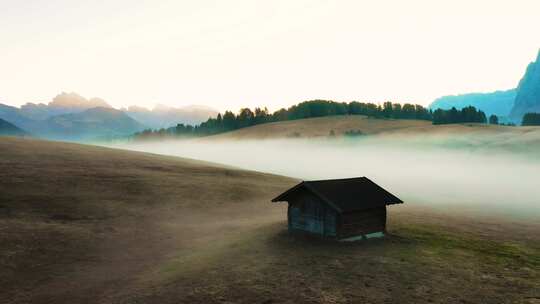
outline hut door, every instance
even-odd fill
[[[323,235],[323,214],[321,206],[318,202],[311,201],[306,203],[306,211],[305,215],[306,221],[306,230],[316,234]]]
[[[325,235],[330,236],[336,236],[336,214],[333,210],[329,209],[327,209],[325,213],[324,224],[324,229]]]

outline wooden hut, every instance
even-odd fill
[[[386,232],[386,205],[404,203],[399,199],[366,177],[355,178],[311,181],[304,181],[273,199],[272,202],[288,202],[288,228],[290,232],[304,232],[324,237],[342,240],[353,240],[381,236]]]

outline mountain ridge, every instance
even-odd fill
[[[87,99],[74,92],[67,93],[63,92],[54,97],[49,103],[32,103],[30,102],[22,105],[19,110],[22,115],[30,119],[37,120],[45,120],[50,117],[63,114],[74,113],[97,107],[102,107],[113,108],[106,101],[100,98],[92,97],[94,98]]]
[[[521,122],[521,120],[524,114],[532,112],[540,112],[540,48],[536,60],[530,63],[527,67],[524,75],[519,82],[517,89],[517,94],[515,100],[514,106],[510,112],[510,116],[513,120]]]
[[[95,107],[81,112],[64,114],[51,117],[45,121],[41,126],[45,131],[40,134],[52,138],[76,140],[93,139],[104,137],[125,136],[146,128],[146,126],[133,119],[123,112],[114,108],[100,107]]]
[[[13,124],[2,119],[0,119],[0,136],[27,136],[30,134]]]
[[[469,93],[443,96],[436,99],[427,107],[434,110],[438,108],[447,110],[453,107],[460,109],[468,106],[472,106],[485,112],[488,116],[493,114],[499,116],[507,116],[514,105],[514,100],[516,96],[516,89],[511,89],[507,90],[499,90],[491,92],[481,93]]]
[[[15,107],[0,103],[0,118],[31,133],[45,138],[60,139],[83,139],[92,138],[92,131],[96,131],[96,136],[101,137],[128,135],[146,128],[161,128],[173,126],[179,123],[198,124],[219,113],[210,107],[193,105],[179,108],[159,105],[150,110],[144,107],[134,106],[120,109],[116,109],[104,100],[96,97],[88,99],[74,92],[69,93],[63,92],[55,96],[49,103],[26,103],[19,107]],[[110,129],[106,132],[106,127],[97,125],[86,117],[93,115],[94,120],[100,121],[97,116],[102,115],[101,122],[113,127],[112,119],[118,119],[117,126],[120,130]],[[87,114],[78,115],[70,115],[83,113],[88,110]],[[84,130],[84,126],[88,127],[88,130]],[[102,109],[97,111],[91,109]]]
[[[217,116],[218,112],[210,107],[194,105],[182,107],[172,107],[158,104],[152,109],[136,106],[130,106],[124,109],[124,112],[131,117],[152,128],[165,128],[177,125],[178,123],[191,124],[198,124],[207,120],[208,118]]]

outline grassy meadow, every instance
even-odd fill
[[[221,165],[168,156],[73,144],[25,139],[1,138],[0,143],[0,203],[0,299],[2,303],[311,303],[404,303],[534,303],[538,301],[540,284],[540,228],[537,222],[489,217],[476,217],[410,204],[389,208],[389,235],[386,239],[349,244],[336,243],[286,234],[286,205],[269,203],[274,195],[295,184],[297,180],[280,176],[241,170]]]

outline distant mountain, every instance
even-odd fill
[[[8,122],[4,120],[0,119],[0,136],[25,136],[29,135],[29,134],[11,123]]]
[[[22,114],[21,113],[19,108],[14,107],[2,104],[0,104],[0,118],[10,123],[20,127],[26,130],[30,130],[29,127],[35,122],[31,119],[30,119]]]
[[[72,113],[54,116],[42,122],[41,126],[40,135],[50,138],[74,140],[84,140],[129,135],[142,130],[147,127],[133,119],[120,110],[104,107],[97,107],[77,113]]]
[[[173,126],[179,123],[192,124],[198,124],[218,114],[216,110],[202,106],[192,106],[177,108],[160,105],[151,110],[142,107],[132,106],[126,109],[118,110],[114,109],[105,100],[98,98],[87,99],[75,93],[68,93],[64,92],[54,97],[50,103],[26,103],[19,108],[0,104],[0,118],[25,130],[37,136],[56,139],[79,140],[101,137],[128,135],[146,128],[160,128]]]
[[[516,89],[510,89],[512,90],[489,92],[491,93],[473,93],[458,95],[453,95],[441,97],[432,102],[429,106],[429,108],[434,110],[438,108],[445,109],[450,109],[453,107],[460,109],[471,105],[485,112],[488,116],[492,114],[499,116],[507,116],[510,112],[513,106],[516,95]]]
[[[142,107],[132,106],[124,110],[129,116],[152,128],[165,128],[177,125],[178,123],[191,124],[198,124],[208,119],[208,118],[217,116],[218,112],[212,108],[201,106],[190,106],[179,108],[170,107],[162,105],[158,105],[151,110]]]
[[[515,104],[510,113],[510,117],[517,122],[521,122],[523,115],[530,112],[536,112],[540,113],[540,49],[536,61],[530,63],[527,68],[525,74],[519,83],[515,100]]]
[[[88,109],[99,107],[111,108],[111,106],[103,100],[99,98],[95,98],[87,99],[75,93],[68,93],[62,92],[62,93],[53,98],[53,100],[47,104],[41,103],[27,103],[21,106],[20,110],[20,114],[34,120],[44,120],[50,117],[63,114],[81,112]]]

